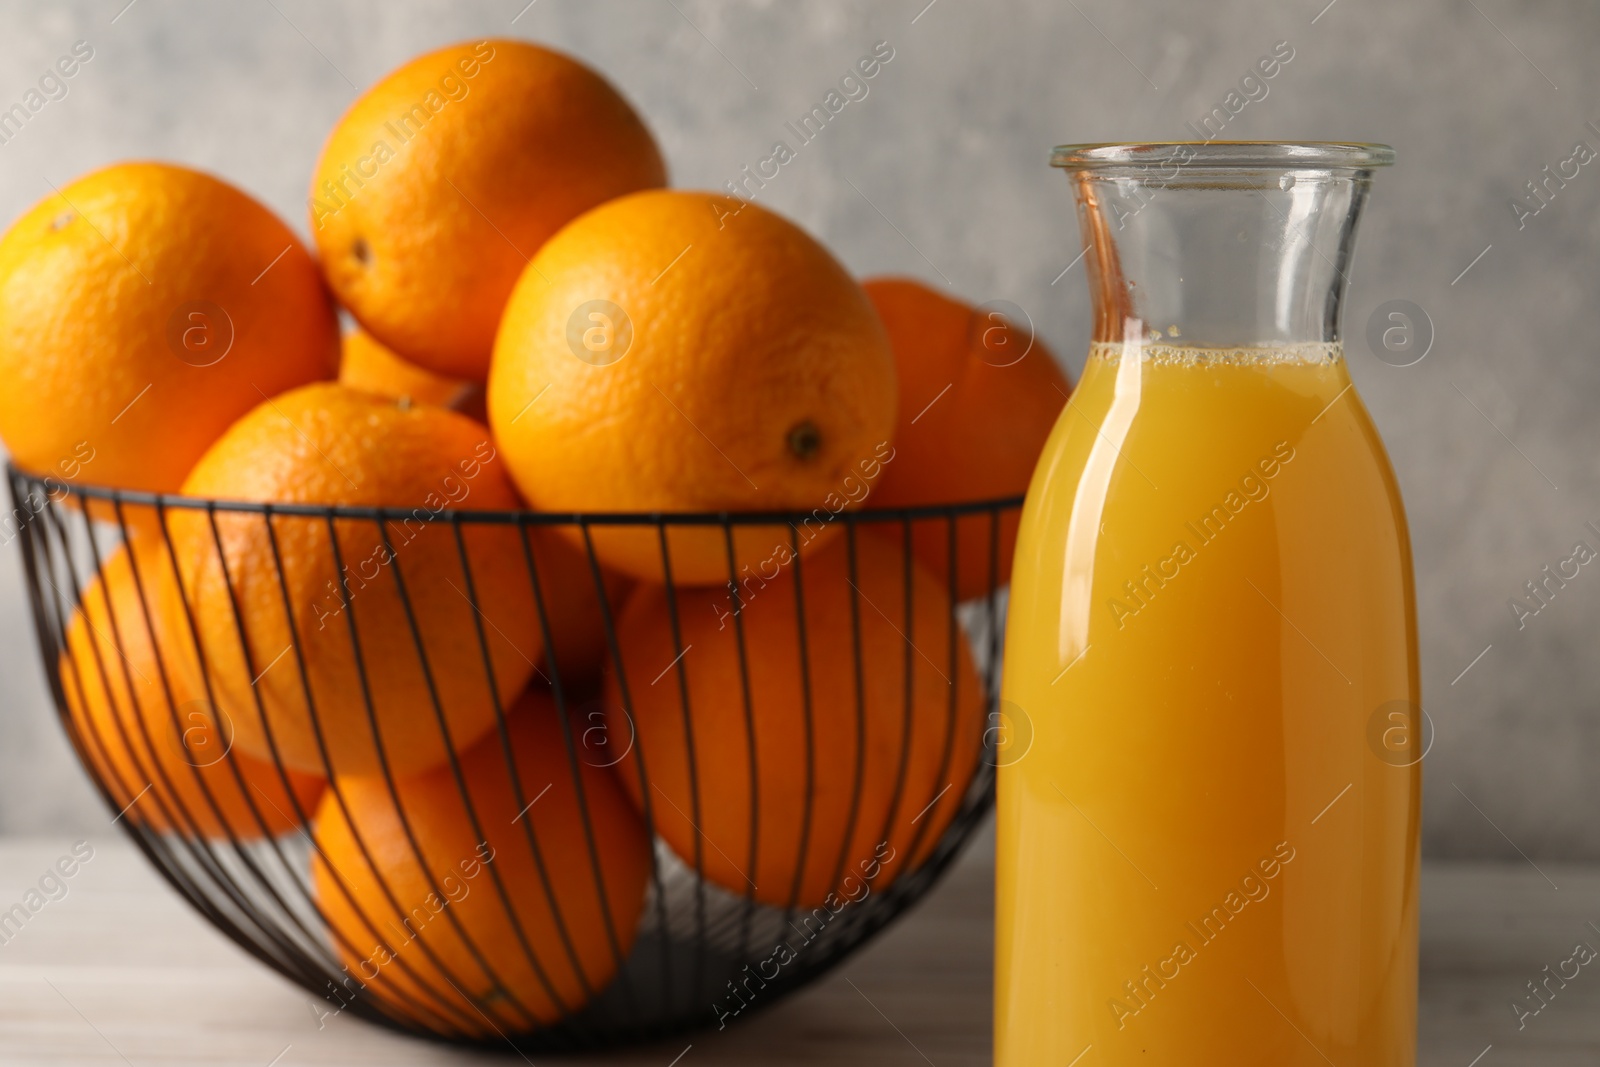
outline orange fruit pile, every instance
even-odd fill
[[[51,478],[60,499],[78,484],[178,495],[86,507],[87,518],[122,535],[80,587],[59,591],[69,617],[53,644],[69,732],[112,803],[142,832],[235,843],[300,832],[316,841],[308,885],[350,982],[398,1020],[471,1036],[545,1026],[579,1011],[621,975],[668,852],[725,892],[778,908],[815,908],[883,888],[924,861],[969,799],[983,735],[984,691],[956,608],[1007,581],[1016,517],[872,515],[874,509],[982,502],[1021,493],[1069,386],[1031,331],[908,279],[857,280],[817,239],[775,211],[728,195],[667,188],[663,156],[639,114],[603,76],[573,58],[526,42],[492,39],[450,46],[409,61],[360,95],[330,134],[312,173],[307,210],[314,254],[262,204],[219,179],[168,163],[117,163],[60,188],[14,223],[0,246],[0,436],[18,467]]]

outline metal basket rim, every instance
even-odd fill
[[[828,514],[829,520],[851,523],[888,523],[993,513],[1019,508],[1025,500],[1022,495],[944,503],[834,511],[820,506],[812,509],[675,512],[653,511],[540,511],[527,508],[498,510],[373,506],[250,501],[124,489],[89,483],[79,483],[30,472],[7,460],[6,471],[13,478],[55,494],[62,493],[84,499],[154,508],[333,519],[522,525],[639,526],[754,526],[791,525],[817,520],[819,511]]]

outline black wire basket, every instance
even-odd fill
[[[65,484],[12,468],[7,472],[43,664],[65,730],[117,820],[175,889],[208,920],[264,963],[326,1000],[327,1010],[454,1042],[533,1051],[607,1047],[740,1020],[828,971],[933,887],[992,804],[1005,572],[1021,499],[855,512],[636,515],[365,508],[223,502]],[[624,582],[600,566],[593,531],[624,527],[659,544],[664,582]],[[719,545],[729,569],[720,587],[673,584],[673,557],[689,537]],[[735,543],[770,535],[779,551],[771,568],[738,564]],[[532,605],[535,644],[506,631],[507,596]],[[418,731],[432,731],[439,758],[418,767]],[[326,571],[321,605],[294,603]],[[353,544],[375,544],[373,573],[352,557]],[[530,669],[500,670],[515,645]]]

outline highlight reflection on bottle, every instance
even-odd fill
[[[1000,761],[996,987],[996,1065],[1308,1065],[1406,1067],[1414,1062],[1420,765],[1373,741],[1372,723],[1395,706],[1420,709],[1410,552],[1401,502],[1382,444],[1347,375],[1338,329],[1345,270],[1372,168],[1393,159],[1380,145],[1218,144],[1076,147],[1056,154],[1075,181],[1096,310],[1095,338],[1081,382],[1055,428],[1028,495],[1012,580],[1003,699],[1030,727],[1027,754]]]

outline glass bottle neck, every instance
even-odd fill
[[[1169,145],[1132,147],[1169,149],[1165,154],[1148,153],[1136,162],[1112,161],[1068,166],[1074,185],[1094,309],[1094,340],[1102,344],[1162,344],[1208,348],[1282,348],[1337,343],[1357,223],[1369,188],[1371,166],[1331,165],[1325,160],[1218,159],[1215,150],[1237,146]]]

